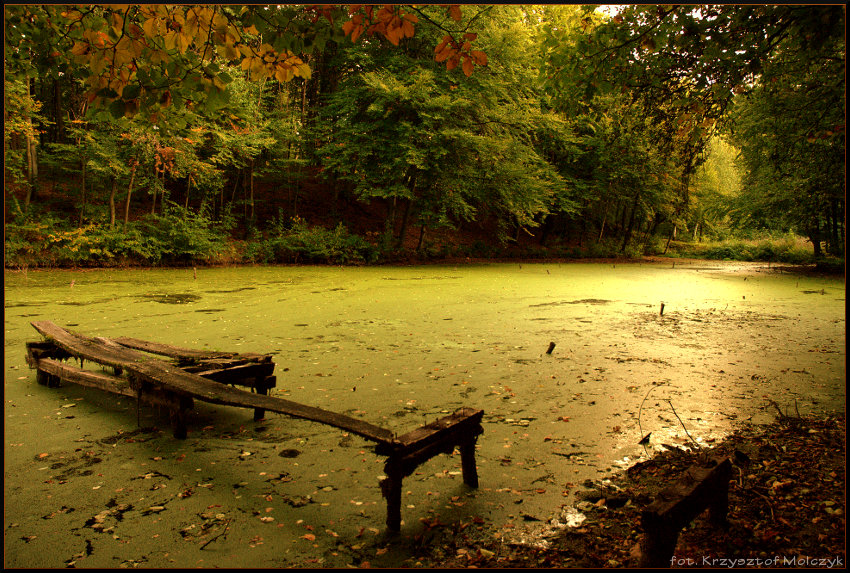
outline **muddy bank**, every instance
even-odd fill
[[[823,418],[783,416],[768,426],[742,428],[721,442],[700,450],[669,450],[636,465],[612,480],[588,481],[577,495],[585,520],[569,525],[569,513],[553,517],[538,537],[526,543],[496,541],[506,532],[497,530],[491,538],[456,532],[435,532],[432,539],[415,558],[415,565],[424,567],[545,568],[605,568],[636,567],[640,564],[641,512],[667,486],[704,455],[727,457],[733,461],[732,479],[729,483],[728,528],[712,527],[706,511],[681,531],[671,565],[677,568],[736,567],[839,568],[846,565],[846,420],[844,416]]]
[[[248,268],[172,270],[6,274],[4,413],[5,565],[11,567],[282,567],[415,566],[419,551],[436,544],[436,532],[475,533],[511,546],[538,538],[549,520],[577,506],[584,483],[612,477],[667,445],[717,443],[741,423],[769,423],[776,415],[771,401],[804,415],[843,412],[846,393],[844,287],[842,280],[771,273],[762,266],[703,264],[502,264],[389,268]],[[51,389],[38,386],[23,360],[25,341],[39,338],[28,321],[46,319],[90,335],[137,337],[186,347],[274,353],[279,379],[278,396],[364,418],[401,434],[467,404],[486,411],[477,453],[480,489],[463,486],[459,454],[439,456],[405,481],[402,533],[391,537],[384,532],[385,506],[377,483],[384,464],[365,441],[320,425],[275,415],[255,424],[249,411],[199,404],[189,421],[189,439],[177,442],[170,435],[167,413],[73,386]],[[654,436],[647,453],[637,442],[649,431]]]

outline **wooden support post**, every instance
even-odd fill
[[[258,394],[267,395],[270,389],[276,386],[276,376],[267,376],[262,378],[257,378],[253,386]],[[264,419],[265,415],[265,409],[259,408],[254,408],[254,422]]]
[[[170,416],[173,432],[173,436],[177,439],[184,439],[187,437],[186,414],[184,409],[180,408],[175,408],[170,410]]]
[[[385,470],[386,476],[380,483],[382,494],[387,500],[387,517],[386,521],[387,527],[390,531],[399,531],[401,526],[401,503],[402,485],[404,474],[402,470],[392,458],[385,463]]]
[[[387,526],[389,530],[399,531],[401,522],[401,494],[403,478],[410,475],[422,464],[441,453],[453,454],[455,447],[460,447],[463,479],[465,484],[471,487],[478,487],[478,478],[474,452],[477,438],[483,431],[481,424],[483,411],[470,408],[462,408],[452,414],[425,425],[395,439],[392,443],[380,444],[376,449],[376,453],[389,455],[384,469],[386,476],[380,483],[383,496],[387,499]]]
[[[173,430],[173,434],[176,439],[185,439],[187,436],[187,423],[186,425],[187,412],[193,408],[193,401],[191,397],[180,397],[170,409],[170,416]]]
[[[644,534],[641,540],[641,558],[639,566],[643,568],[655,568],[670,567],[680,531],[697,516],[707,508],[710,512],[710,520],[713,525],[724,527],[727,523],[728,499],[728,486],[731,475],[731,460],[727,458],[711,459],[708,465],[697,464],[688,469],[678,481],[661,491],[656,499],[643,510],[641,520]]]
[[[38,384],[46,386],[50,388],[55,388],[61,386],[61,381],[59,377],[44,371],[45,370],[38,369],[36,373],[36,379]]]
[[[475,488],[479,487],[477,468],[475,460],[475,448],[477,436],[471,439],[463,441],[460,446],[462,473],[464,483],[469,486]]]

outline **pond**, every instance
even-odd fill
[[[539,534],[586,480],[600,480],[664,447],[709,446],[739,424],[771,422],[778,408],[792,415],[844,410],[846,374],[845,286],[843,279],[802,276],[755,264],[673,261],[661,263],[500,263],[457,266],[375,267],[252,267],[207,269],[56,271],[5,274],[5,496],[6,566],[165,567],[325,567],[410,565],[411,547],[436,523],[455,523],[521,541]],[[278,382],[274,395],[350,415],[404,433],[464,406],[484,409],[484,433],[478,440],[479,490],[462,485],[459,454],[436,457],[404,481],[401,534],[395,539],[384,534],[385,506],[378,484],[385,458],[372,454],[370,443],[336,429],[275,414],[255,423],[247,410],[196,403],[186,441],[171,438],[167,413],[70,384],[54,390],[39,386],[24,360],[25,342],[41,338],[28,322],[43,319],[91,336],[127,336],[187,347],[274,354]],[[647,447],[637,443],[651,431]]]

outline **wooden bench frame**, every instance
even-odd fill
[[[714,526],[727,527],[728,499],[728,490],[732,472],[732,464],[730,458],[710,458],[706,463],[696,464],[690,467],[677,481],[660,492],[654,501],[642,511],[641,522],[644,534],[641,540],[641,557],[639,567],[646,568],[659,568],[670,567],[681,530],[706,509],[708,509],[710,522]]]
[[[482,431],[483,410],[464,407],[447,416],[398,437],[391,431],[359,419],[268,395],[277,384],[271,355],[216,352],[188,349],[130,338],[92,338],[61,328],[49,321],[38,321],[30,324],[47,340],[26,343],[28,365],[37,371],[37,382],[48,387],[58,387],[61,381],[92,387],[169,409],[175,438],[187,437],[186,413],[193,408],[195,399],[217,404],[254,408],[254,421],[262,419],[267,410],[332,426],[353,433],[376,443],[375,454],[388,456],[385,465],[386,476],[381,482],[382,495],[387,499],[387,527],[397,532],[401,525],[401,491],[403,478],[412,474],[418,466],[441,453],[452,453],[456,447],[460,448],[463,482],[471,487],[479,486],[475,458],[475,444]],[[86,359],[113,370],[113,374],[85,370],[81,367]],[[66,363],[71,358],[79,359],[79,368]],[[252,393],[228,385],[250,387]],[[166,356],[170,363],[150,355]]]

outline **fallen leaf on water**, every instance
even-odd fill
[[[376,555],[382,555],[388,552],[388,548],[378,548],[376,551]]]
[[[313,534],[309,534],[309,533],[302,536],[300,537],[302,538],[310,541],[314,541],[316,538],[317,537]]]

